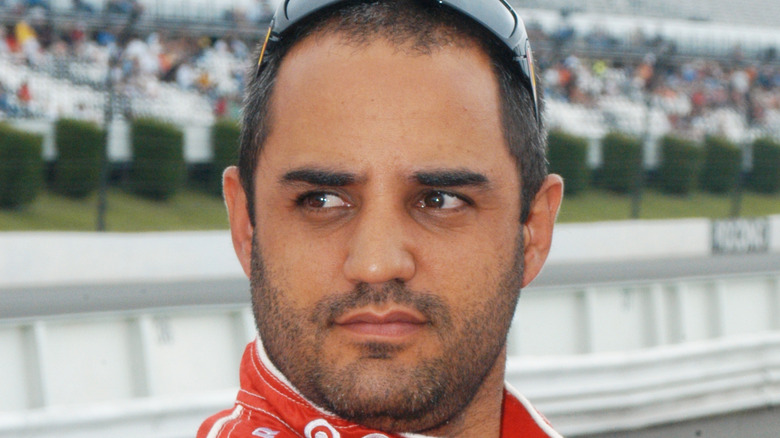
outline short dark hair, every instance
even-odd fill
[[[306,37],[316,34],[336,34],[355,44],[368,44],[379,37],[399,46],[408,44],[416,53],[429,53],[441,47],[474,42],[489,55],[499,86],[502,122],[505,140],[518,168],[521,184],[521,222],[526,223],[532,201],[542,184],[547,172],[547,164],[545,156],[546,132],[541,122],[537,123],[533,98],[524,83],[524,78],[509,49],[478,24],[454,11],[439,6],[436,2],[415,0],[373,0],[363,2],[345,1],[317,13],[301,22],[286,35],[271,53],[266,54],[263,60],[263,69],[259,76],[251,73],[244,104],[243,121],[238,165],[241,183],[247,196],[247,207],[251,224],[255,226],[254,209],[254,177],[263,146],[272,128],[273,115],[270,109],[274,85],[282,60],[292,47]],[[543,119],[543,98],[539,95],[539,120]],[[542,89],[537,81],[537,91]]]

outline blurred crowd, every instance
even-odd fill
[[[696,133],[703,118],[725,108],[743,118],[745,125],[759,127],[780,124],[780,64],[772,53],[762,59],[746,59],[736,48],[731,59],[709,59],[704,53],[698,58],[674,56],[673,44],[656,40],[631,41],[633,51],[640,50],[645,54],[634,60],[621,56],[619,44],[604,34],[575,35],[571,30],[547,34],[535,29],[533,37],[536,44],[546,49],[537,53],[547,99],[598,110],[605,101],[614,102],[616,97],[663,110],[673,130]],[[124,96],[155,98],[161,86],[173,86],[206,97],[215,117],[238,117],[245,73],[252,63],[250,52],[256,43],[231,36],[210,37],[167,32],[163,28],[156,32],[125,34],[126,29],[103,28],[90,30],[79,22],[63,30],[55,31],[48,18],[46,0],[27,0],[23,5],[27,10],[18,21],[0,28],[0,58],[79,83],[105,84],[109,76],[117,92]],[[0,112],[7,116],[28,115],[39,90],[31,89],[29,81],[18,81],[13,87],[3,83],[0,75]],[[268,0],[257,0],[251,10],[227,10],[226,19],[259,21],[267,19],[271,11]],[[113,13],[131,16],[144,13],[136,0],[113,0],[106,3]],[[576,41],[582,47],[613,49],[614,56],[592,57],[584,56],[571,49]],[[92,13],[90,4],[73,0],[73,11]]]
[[[180,33],[173,35],[162,29],[158,32],[143,34],[121,25],[90,30],[82,21],[56,32],[45,6],[31,6],[28,0],[23,18],[12,24],[0,27],[0,59],[13,65],[22,66],[33,72],[43,72],[59,79],[66,79],[74,83],[91,85],[101,90],[109,79],[120,98],[157,97],[161,87],[170,85],[202,95],[210,101],[215,117],[237,117],[245,69],[249,58],[249,49],[243,40],[231,37],[214,38]],[[0,112],[8,116],[35,116],[45,112],[35,105],[36,94],[50,90],[35,90],[27,78],[17,81],[15,87],[3,82],[0,73]],[[129,16],[141,13],[142,9],[135,0],[109,2],[107,6],[112,12]],[[83,11],[90,5],[74,0],[73,9]]]
[[[674,61],[649,53],[639,62],[632,64],[618,61],[601,59],[585,59],[572,54],[544,69],[543,77],[548,99],[559,100],[595,109],[606,98],[620,96],[632,101],[654,106],[663,110],[673,130],[694,135],[702,129],[701,122],[716,111],[725,110],[742,117],[746,126],[762,128],[777,127],[780,119],[780,65],[772,62],[750,62],[736,58],[730,63],[702,58]]]

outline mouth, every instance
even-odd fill
[[[427,319],[417,312],[409,310],[394,310],[383,312],[379,312],[367,310],[360,310],[348,313],[334,320],[334,326],[341,328],[359,337],[366,337],[388,339],[408,337],[424,329],[429,323]]]

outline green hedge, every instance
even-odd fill
[[[674,194],[689,194],[694,188],[699,174],[702,151],[700,146],[694,141],[670,135],[661,138],[661,161],[658,173],[658,183],[662,192]]]
[[[54,167],[54,178],[52,184],[53,191],[68,196],[78,198],[85,197],[98,188],[100,181],[101,165],[106,145],[105,131],[96,124],[92,122],[69,119],[60,119],[55,126],[55,141],[58,152],[58,157]]]
[[[212,128],[212,138],[213,158],[211,163],[210,178],[210,191],[216,194],[222,194],[222,175],[225,168],[231,165],[237,164],[240,132],[240,126],[235,122],[224,119],[215,123]]]
[[[614,132],[606,135],[602,140],[602,159],[601,182],[605,189],[621,193],[627,193],[634,189],[643,171],[642,166],[642,151],[641,142],[636,138],[623,133]]]
[[[44,180],[42,152],[43,136],[20,131],[4,123],[0,123],[0,207],[7,208],[16,208],[32,202],[38,195],[43,185]]]
[[[141,118],[133,121],[131,127],[131,139],[133,158],[130,175],[130,184],[133,191],[143,196],[154,199],[163,200],[170,198],[182,187],[186,177],[186,170],[183,153],[183,134],[181,130],[172,124],[154,119],[146,118]]]
[[[741,150],[735,144],[724,137],[710,136],[705,139],[704,148],[704,158],[701,176],[701,188],[706,191],[712,193],[725,193],[731,191],[736,187],[741,169],[742,155]]]
[[[755,140],[753,144],[753,166],[749,181],[749,185],[752,190],[762,193],[776,193],[780,192],[780,142],[771,138],[766,137]]]
[[[566,191],[567,194],[575,194],[586,189],[589,183],[590,174],[587,163],[587,158],[588,142],[586,138],[575,136],[559,130],[554,130],[549,133],[548,140],[548,156],[551,172],[559,174],[564,178]]]

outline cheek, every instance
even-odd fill
[[[505,278],[506,274],[516,269],[515,265],[518,261],[516,257],[519,227],[511,227],[503,226],[494,230],[501,230],[505,232],[478,232],[458,238],[442,239],[422,250],[418,259],[418,280],[423,283],[415,286],[443,294],[453,307],[462,307],[479,303],[485,299],[485,295],[494,293]]]
[[[259,245],[262,249],[268,277],[275,287],[284,293],[290,302],[298,308],[306,308],[323,296],[345,289],[338,282],[338,275],[340,271],[341,257],[337,239],[333,236],[321,236],[315,237],[304,235],[295,227],[289,227],[290,221],[278,221],[277,223],[265,222],[257,235]]]

